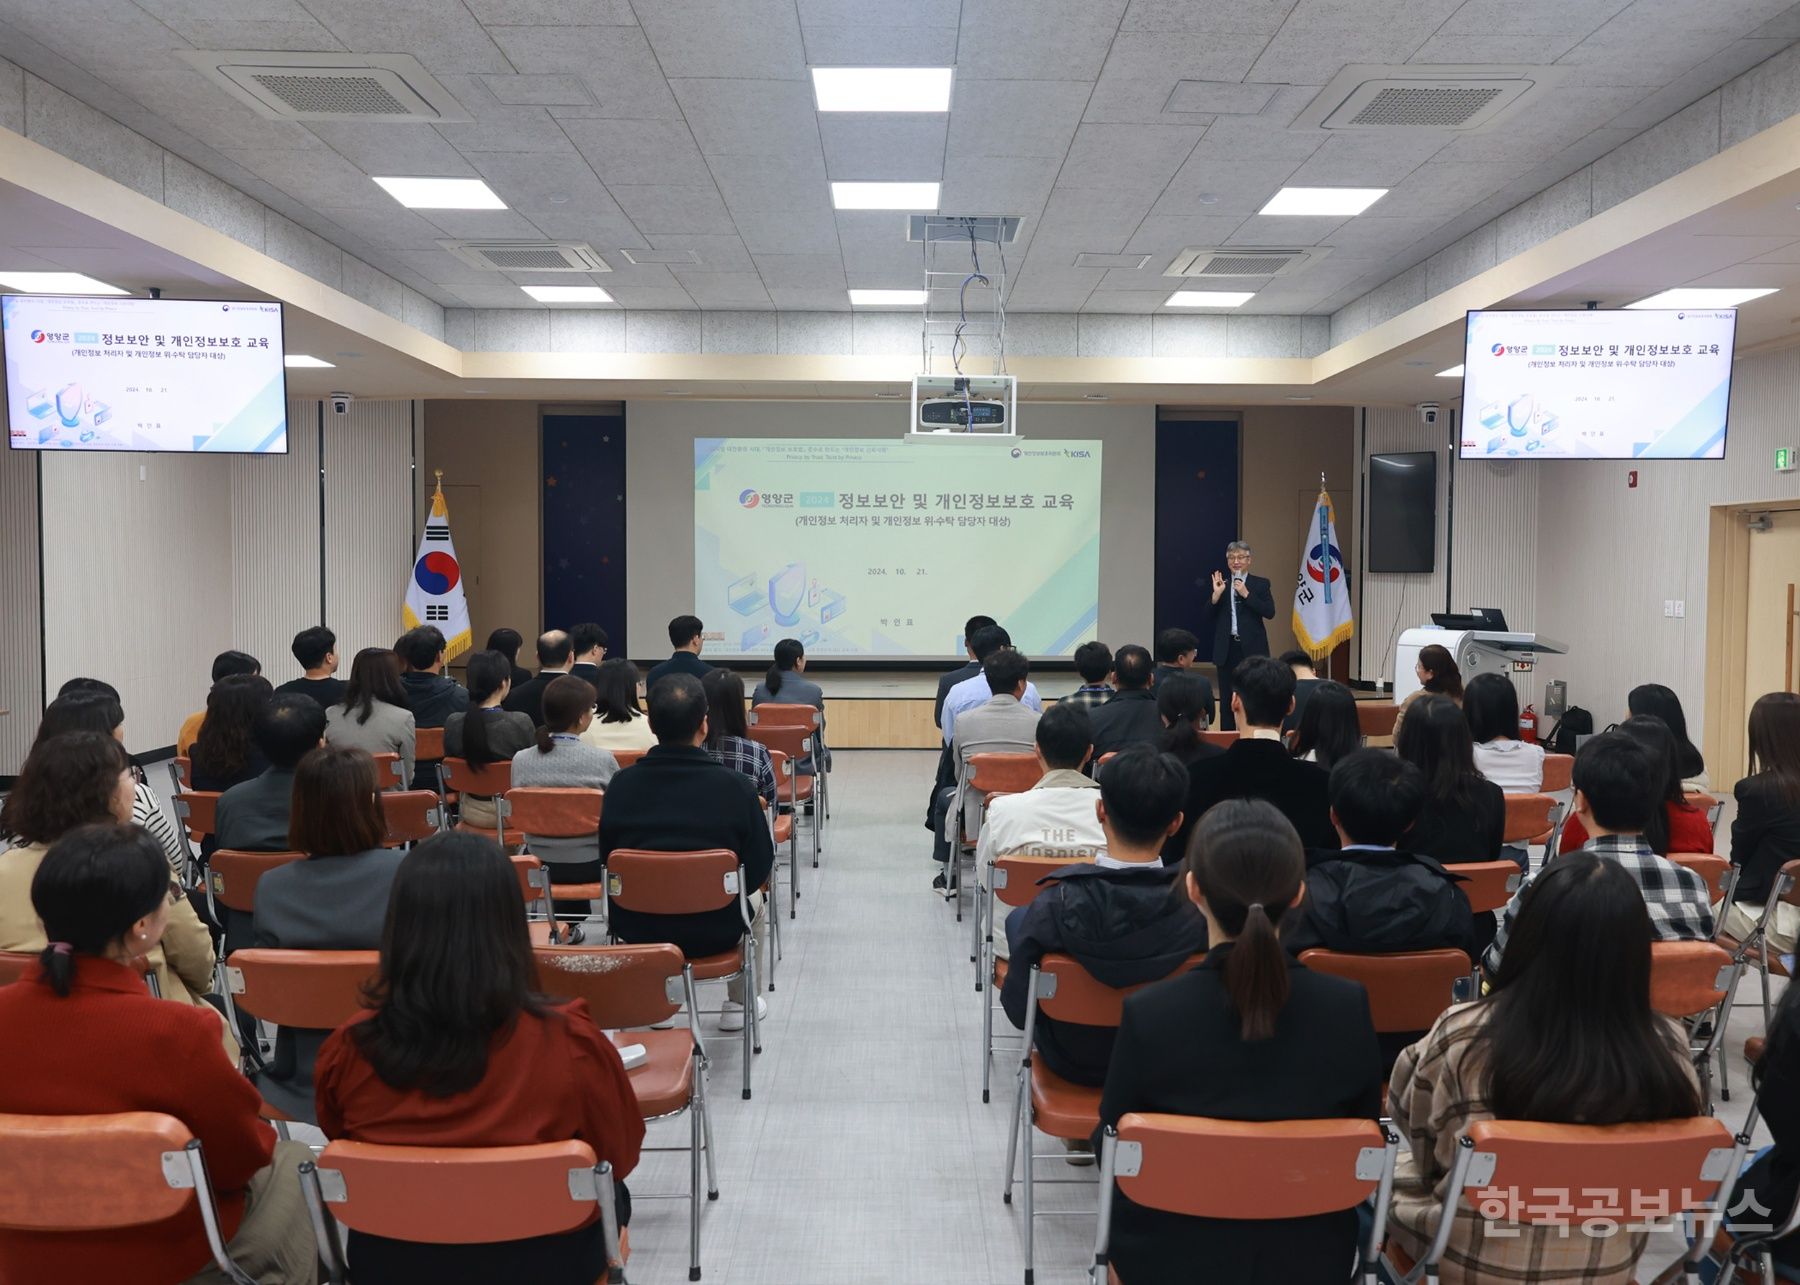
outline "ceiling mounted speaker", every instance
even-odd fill
[[[177,55],[265,117],[282,120],[407,123],[452,123],[472,120],[453,96],[411,56],[250,51],[223,52],[180,50]]]
[[[587,243],[569,242],[505,240],[441,240],[437,244],[468,265],[479,269],[503,272],[568,272],[591,273],[612,271],[609,264]]]
[[[1181,251],[1162,274],[1169,277],[1218,279],[1222,278],[1271,277],[1289,275],[1329,254],[1329,247],[1308,247],[1293,249],[1249,248],[1191,248]]]
[[[1570,67],[1427,65],[1348,66],[1325,87],[1294,122],[1293,129],[1313,128],[1334,131],[1426,130],[1459,133],[1481,132],[1500,123],[1546,87],[1568,77]]]

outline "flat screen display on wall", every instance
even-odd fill
[[[288,448],[282,305],[274,302],[0,295],[0,337],[4,348],[9,446],[14,449],[66,451],[121,451],[285,454]]]
[[[1372,573],[1427,573],[1434,570],[1437,505],[1437,460],[1433,451],[1370,455],[1367,478],[1368,545],[1366,570]]]

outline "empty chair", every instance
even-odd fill
[[[384,845],[397,847],[419,842],[441,831],[444,827],[444,810],[436,791],[388,789],[379,796],[385,825]]]

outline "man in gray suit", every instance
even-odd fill
[[[934,810],[934,860],[947,864],[961,836],[956,831],[963,825],[972,833],[979,825],[979,805],[972,795],[964,798],[963,821],[956,819],[955,803],[968,774],[969,758],[978,753],[1006,752],[1035,753],[1038,712],[1023,705],[1030,665],[1024,654],[1009,646],[991,653],[983,663],[983,673],[993,694],[986,702],[958,715],[950,748],[955,762],[957,786],[939,791]],[[940,870],[932,887],[947,889],[946,872]]]

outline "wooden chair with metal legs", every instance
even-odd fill
[[[520,836],[517,843],[529,852],[533,839],[594,839],[596,855],[604,794],[601,789],[573,787],[514,787],[494,797],[499,831]],[[556,900],[593,902],[603,900],[604,892],[599,882],[559,884],[552,882]],[[557,932],[555,910],[552,902],[552,939],[568,935],[567,930]]]
[[[1565,809],[1555,798],[1546,793],[1505,795],[1505,818],[1503,840],[1507,845],[1522,845],[1541,844],[1545,846],[1545,862],[1553,859],[1559,847],[1561,823]]]
[[[477,768],[461,758],[448,757],[435,764],[440,800],[448,800],[468,793],[494,800],[496,821],[492,827],[472,825],[459,819],[454,829],[465,832],[490,834],[507,850],[518,847],[524,838],[519,830],[506,828],[500,817],[499,800],[511,790],[511,761],[504,759]]]
[[[785,844],[789,850],[788,877],[790,919],[795,918],[797,913],[799,870],[798,830],[793,813],[781,811],[778,801],[769,805],[768,811],[772,837],[779,858],[780,848]],[[792,779],[795,774],[793,761],[782,750],[770,749],[769,753],[778,784],[777,800],[782,792],[781,781],[789,781],[788,792],[792,793]]]
[[[1463,1207],[1490,1224],[1592,1228],[1587,1234],[1616,1234],[1618,1228],[1676,1215],[1691,1215],[1699,1225],[1683,1264],[1684,1279],[1698,1281],[1697,1264],[1711,1244],[1730,1185],[1740,1171],[1748,1141],[1711,1116],[1683,1120],[1603,1126],[1494,1121],[1475,1122],[1459,1139],[1434,1240],[1416,1263],[1390,1239],[1387,1256],[1390,1274],[1402,1285],[1439,1279],[1437,1270]]]
[[[406,847],[431,837],[444,829],[445,811],[436,792],[429,790],[405,790],[389,789],[377,795],[386,828],[383,847]]]
[[[756,1008],[759,997],[753,936],[754,931],[744,870],[736,854],[724,849],[688,851],[659,851],[618,848],[608,854],[603,898],[609,929],[613,926],[612,907],[647,915],[694,915],[736,907],[745,932],[735,947],[721,953],[686,960],[690,978],[697,982],[742,980],[745,1015],[743,1031],[743,1099],[752,1097],[751,1065],[754,1055],[761,1053],[760,1026]],[[699,1009],[690,1009],[691,1019],[697,1021]]]
[[[1683,1022],[1689,1034],[1689,1049],[1700,1078],[1705,1110],[1712,1109],[1712,1064],[1730,1015],[1734,993],[1745,963],[1712,941],[1653,941],[1651,948],[1651,1004],[1655,1011]],[[1720,1058],[1721,1096],[1730,1100],[1725,1059]]]
[[[978,846],[980,832],[985,823],[987,809],[995,797],[1029,791],[1044,776],[1044,768],[1035,753],[1005,752],[977,752],[968,757],[963,798],[976,797],[978,821],[974,838],[964,840],[971,846]],[[976,965],[975,988],[981,989],[985,977],[981,965],[981,948],[988,897],[983,881],[984,871],[976,869],[970,962]],[[952,859],[956,869],[954,884],[959,921],[961,916],[960,856],[953,851]]]
[[[1737,880],[1738,870],[1724,857],[1709,853],[1669,853],[1667,859],[1699,874],[1708,886],[1709,896],[1715,904],[1730,902]]]
[[[981,976],[989,982],[983,995],[983,1054],[981,1099],[984,1104],[990,1101],[992,1059],[1001,1047],[1014,1047],[1019,1037],[1005,1032],[996,1039],[994,1032],[996,1011],[1009,966],[1008,961],[997,956],[995,931],[1004,936],[1004,927],[994,929],[994,918],[1000,906],[1014,909],[1029,904],[1042,890],[1038,881],[1057,869],[1081,858],[1073,857],[1043,857],[1003,853],[991,863],[984,877],[988,892],[985,915],[989,928],[982,942]],[[976,991],[984,992],[979,978]]]
[[[789,810],[798,827],[803,818],[809,832],[813,867],[819,867],[822,841],[821,828],[823,809],[819,802],[820,783],[817,775],[795,772],[777,778],[777,808]],[[748,728],[750,738],[770,751],[779,750],[794,764],[806,756],[812,743],[811,730],[805,727],[753,722]],[[812,809],[810,815],[805,811],[809,805]]]
[[[404,765],[398,753],[390,751],[370,753],[377,767],[378,789],[386,791],[411,790],[410,780],[404,775]]]
[[[1115,1190],[1140,1207],[1188,1216],[1245,1222],[1306,1217],[1353,1209],[1373,1197],[1371,1232],[1360,1248],[1362,1285],[1375,1285],[1400,1141],[1393,1129],[1366,1119],[1332,1119],[1253,1122],[1133,1112],[1103,1130],[1100,1163],[1100,1214],[1090,1281],[1097,1285],[1120,1285],[1109,1263],[1110,1224]]]
[[[1573,755],[1554,753],[1545,754],[1540,792],[1547,794],[1557,794],[1572,790]]]
[[[1472,963],[1464,951],[1448,948],[1434,950],[1363,955],[1316,948],[1300,952],[1299,963],[1313,971],[1359,982],[1367,992],[1373,1026],[1378,1035],[1428,1031],[1444,1011],[1457,1001],[1473,998]]]
[[[830,796],[828,754],[823,742],[823,712],[815,706],[770,701],[753,707],[748,713],[749,725],[792,725],[808,729],[811,741],[810,761],[813,767],[812,775],[818,776],[818,810],[827,822],[830,818]]]
[[[567,1234],[589,1224],[598,1208],[610,1269],[606,1281],[625,1282],[611,1165],[597,1160],[591,1145],[581,1140],[498,1147],[401,1146],[338,1140],[328,1143],[316,1159],[298,1167],[316,1239],[332,1285],[341,1285],[351,1279],[336,1224],[371,1235],[435,1245],[476,1245]]]
[[[379,952],[374,950],[298,950],[249,948],[234,951],[220,964],[225,984],[221,989],[233,1029],[237,1029],[238,1008],[273,1026],[303,1030],[332,1031],[364,1009],[364,988],[379,972]],[[272,1107],[264,1107],[271,1119],[286,1119]]]
[[[690,1279],[700,1278],[701,1166],[704,1158],[707,1200],[718,1199],[712,1124],[707,1096],[708,1059],[695,1018],[694,983],[680,951],[672,945],[534,946],[537,989],[549,996],[583,1000],[596,1025],[621,1032],[615,1043],[643,1045],[647,1060],[627,1073],[646,1124],[689,1114],[688,1147],[643,1147],[643,1151],[688,1151],[690,1163],[689,1205]],[[688,1018],[687,1029],[643,1029],[670,1021],[685,1012]],[[684,1198],[678,1195],[634,1192],[634,1201]]]
[[[257,1285],[230,1257],[201,1143],[184,1123],[171,1116],[155,1112],[47,1116],[0,1114],[0,1156],[4,1156],[6,1178],[0,1185],[0,1229],[31,1235],[54,1234],[79,1239],[189,1216],[200,1219],[214,1264],[233,1285]]]
[[[208,791],[177,790],[171,800],[184,853],[188,879],[203,868],[200,858],[200,845],[217,831],[217,807],[221,793]]]
[[[1471,912],[1478,915],[1504,909],[1522,882],[1522,871],[1516,862],[1502,859],[1493,861],[1448,865],[1444,868],[1461,881],[1458,885],[1468,900]]]
[[[1782,904],[1800,906],[1800,860],[1786,862],[1775,875],[1763,908],[1751,930],[1740,941],[1720,932],[1717,941],[1748,967],[1757,968],[1761,974],[1763,1027],[1765,1033],[1771,1029],[1773,1010],[1771,976],[1791,977],[1791,972],[1778,953],[1772,955],[1769,950],[1768,935]]]
[[[415,727],[415,771],[420,767],[436,769],[446,758],[444,729],[440,727]],[[455,790],[445,792],[443,774],[436,773],[446,804],[455,802]],[[410,789],[411,781],[405,782]]]
[[[262,875],[273,869],[305,858],[305,854],[294,852],[264,853],[222,849],[215,852],[205,873],[204,888],[210,917],[222,929],[227,946],[251,940],[256,887]],[[239,1027],[222,953],[215,965],[214,990],[222,999],[233,1033],[246,1033]],[[252,1065],[257,1060],[252,1049],[245,1049]]]

